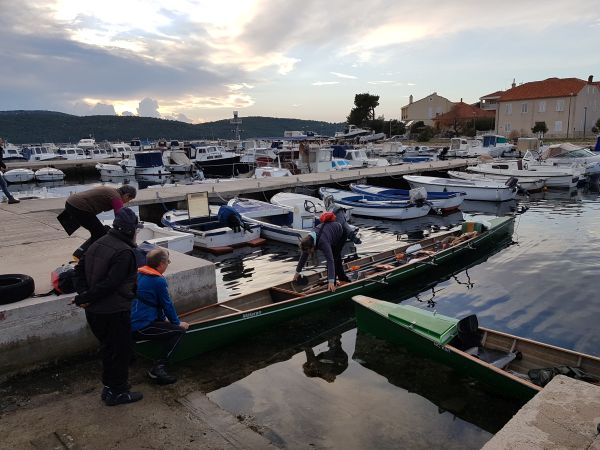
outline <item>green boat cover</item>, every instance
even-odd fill
[[[457,319],[421,309],[410,305],[396,305],[388,314],[389,319],[434,342],[444,345],[451,341],[457,335]]]

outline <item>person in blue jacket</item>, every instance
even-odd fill
[[[189,326],[186,322],[180,321],[168,291],[168,284],[163,275],[170,263],[168,250],[159,247],[150,251],[146,256],[146,265],[138,268],[137,289],[137,294],[131,308],[131,328],[134,340],[144,340],[159,341],[164,343],[161,357],[157,360],[152,368],[148,371],[148,375],[160,385],[175,383],[177,379],[166,372],[166,365],[170,357]]]
[[[235,232],[241,232],[243,228],[246,231],[250,231],[249,226],[245,224],[240,214],[233,207],[226,205],[222,205],[219,209],[217,217],[218,221],[222,224],[231,228]]]

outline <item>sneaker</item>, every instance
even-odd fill
[[[111,392],[109,387],[108,386],[104,386],[102,390],[101,396],[101,400],[105,402],[109,395],[112,395],[112,392]]]
[[[137,402],[143,398],[143,394],[139,392],[134,392],[128,391],[117,394],[112,392],[108,390],[106,398],[104,401],[107,406],[113,406]]]
[[[155,381],[158,385],[166,385],[175,383],[178,380],[173,376],[169,375],[166,371],[164,365],[161,364],[154,367],[148,371],[148,376]]]
[[[8,199],[8,204],[15,204],[20,203],[20,200],[19,200],[15,198],[12,198]]]

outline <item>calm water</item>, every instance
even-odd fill
[[[278,326],[274,329],[186,363],[179,370],[212,400],[284,448],[480,448],[522,405],[487,392],[483,386],[446,368],[355,330],[352,307],[346,306],[319,312]],[[492,252],[475,253],[454,267],[439,267],[430,275],[390,289],[383,289],[377,296],[460,317],[476,312],[483,326],[600,356],[600,338],[597,333],[600,304],[596,297],[596,286],[600,271],[600,230],[600,202],[598,193],[582,189],[574,191],[552,191],[500,204],[470,202],[463,205],[464,212],[403,222],[388,222],[356,218],[354,223],[362,228],[363,243],[356,248],[359,255],[394,246],[452,226],[472,214],[490,216],[517,213],[512,245],[509,241]],[[290,279],[299,254],[293,246],[270,244],[258,249],[241,249],[231,254],[218,257],[197,253],[217,264],[221,300]],[[80,187],[64,186],[66,190]]]

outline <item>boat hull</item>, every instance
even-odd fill
[[[466,195],[460,192],[451,193],[447,192],[445,193],[431,193],[428,196],[427,201],[431,203],[432,207],[443,212],[448,212],[457,210],[462,203]],[[408,201],[410,197],[409,191],[400,189],[390,189],[375,187],[377,186],[351,184],[350,187],[352,191],[359,194],[374,195],[400,201]]]
[[[8,171],[3,174],[4,179],[9,183],[14,184],[21,183],[25,183],[29,182],[33,180],[35,176],[33,171],[28,169],[13,169]]]
[[[205,176],[228,177],[234,177],[240,174],[248,173],[251,169],[251,165],[248,163],[242,163],[239,156],[234,157],[218,158],[213,160],[203,161],[194,161],[196,167],[202,170]]]
[[[404,176],[412,187],[423,187],[429,192],[445,192],[449,191],[458,192],[464,192],[466,195],[465,200],[500,201],[505,201],[514,199],[518,190],[506,186],[490,187],[484,187],[473,184],[469,186],[469,180],[452,180],[441,182],[420,181],[419,178],[429,178],[427,177],[422,177]]]
[[[274,299],[273,303],[244,310],[234,311],[224,316],[209,317],[205,320],[195,323],[182,314],[182,319],[192,324],[172,356],[174,360],[184,360],[235,341],[242,337],[256,332],[282,321],[297,317],[317,309],[324,308],[349,299],[354,295],[367,294],[410,279],[431,269],[433,260],[437,264],[443,264],[462,257],[476,249],[482,248],[502,242],[513,232],[514,218],[498,218],[492,220],[493,224],[491,229],[466,243],[440,251],[432,258],[421,258],[375,276],[360,279],[339,287],[334,293],[323,289],[314,293],[280,300]],[[158,358],[161,349],[160,345],[147,341],[137,343],[136,350],[148,358]],[[245,300],[239,297],[228,301],[228,307],[223,307],[224,311],[231,310],[232,302]],[[248,298],[254,295],[259,296],[265,290],[244,296]],[[194,311],[188,314],[193,318]],[[246,302],[253,302],[252,298]]]

